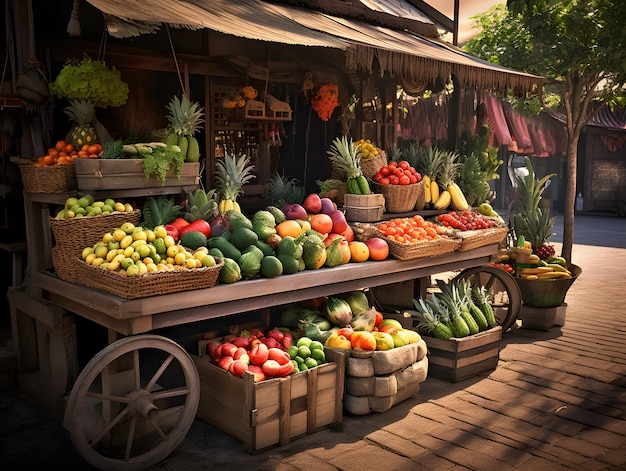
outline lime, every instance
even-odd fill
[[[94,201],[91,206],[93,207],[97,207],[101,208],[103,207],[105,203],[102,201]]]
[[[78,198],[74,197],[71,197],[66,200],[65,208],[68,209],[75,205],[78,205]]]
[[[300,338],[299,338],[296,344],[298,347],[305,346],[310,347],[312,341],[310,338],[306,337],[302,337]]]
[[[124,222],[120,227],[121,230],[125,232],[125,234],[132,235],[135,229],[135,225],[133,223],[129,222]]]
[[[299,365],[304,364],[305,359],[299,356],[297,356],[296,355],[295,360]]]
[[[113,211],[113,207],[109,205],[105,205],[101,208],[103,213],[107,212],[108,213],[114,212]]]
[[[127,257],[122,260],[121,265],[122,269],[127,270],[130,266],[134,266],[134,262],[131,257]]]
[[[105,205],[109,206],[113,208],[115,205],[115,200],[111,198],[106,198],[104,201],[104,205]]]
[[[80,207],[87,208],[90,204],[90,200],[85,197],[80,197],[77,202]]]
[[[299,350],[297,346],[293,345],[292,345],[286,350],[292,360],[296,358],[298,355]]]
[[[214,257],[208,254],[206,254],[202,257],[201,261],[203,266],[207,267],[211,267],[216,265],[216,262]]]
[[[322,342],[314,340],[314,342],[313,340],[309,346],[309,348],[312,350],[310,351],[317,350],[323,350],[324,348],[324,346]]]
[[[309,369],[307,365],[304,363],[300,364],[299,363],[298,369],[300,372],[305,371]]]
[[[325,363],[326,359],[325,358],[325,354],[324,350],[314,349],[316,350],[312,350],[310,358],[314,359],[319,363],[317,364]]]
[[[298,355],[303,358],[306,359],[311,356],[311,350],[308,346],[304,345],[298,347]]]
[[[313,368],[317,366],[318,366],[318,361],[313,358],[310,357],[305,360],[305,365],[309,368]]]
[[[88,204],[91,205],[95,202],[94,198],[91,194],[87,194],[82,197],[85,198],[88,200]]]

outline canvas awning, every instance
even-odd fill
[[[440,78],[445,81],[452,73],[462,86],[478,88],[504,94],[510,89],[519,94],[539,91],[543,78],[495,65],[476,58],[449,44],[435,38],[419,35],[405,29],[399,30],[333,15],[310,9],[284,4],[270,3],[258,0],[87,0],[92,5],[111,17],[122,21],[109,21],[109,34],[120,37],[125,35],[124,22],[128,22],[127,35],[145,25],[169,24],[174,27],[197,29],[205,28],[244,38],[295,45],[337,48],[346,52],[347,69],[372,71],[375,61],[379,63],[381,75],[387,72],[394,77],[412,84],[424,84]]]

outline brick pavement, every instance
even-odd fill
[[[245,454],[240,443],[206,423],[196,420],[184,441],[172,455],[150,469],[155,470],[245,469],[274,470],[429,470],[626,470],[626,335],[624,306],[626,250],[618,247],[626,238],[626,220],[614,218],[599,218],[588,222],[596,226],[608,219],[612,230],[595,232],[596,240],[576,238],[572,261],[583,268],[583,273],[568,292],[565,326],[542,331],[519,328],[519,324],[503,336],[499,366],[492,372],[454,384],[429,377],[420,386],[419,393],[382,414],[374,413],[364,416],[345,415],[340,430],[325,429],[284,446],[254,455]],[[0,415],[3,425],[0,434],[0,463],[3,469],[38,469],[54,464],[74,469],[91,469],[73,448],[64,430],[30,405],[16,393],[0,397]]]

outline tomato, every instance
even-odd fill
[[[389,183],[393,185],[398,185],[399,183],[399,178],[395,175],[391,175],[389,179]]]
[[[384,185],[389,185],[390,183],[390,182],[389,178],[384,177],[382,178],[381,179],[380,183]]]
[[[402,162],[401,160],[398,164],[399,167],[404,170],[408,169],[410,166],[408,162],[404,160]]]
[[[389,175],[391,171],[389,167],[390,166],[385,166],[380,169],[380,174],[383,176],[387,176]]]
[[[402,185],[407,185],[411,183],[410,180],[409,176],[405,175],[401,175],[399,179],[399,184]]]

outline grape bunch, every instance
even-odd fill
[[[549,244],[543,244],[542,246],[538,247],[534,250],[534,252],[541,260],[545,260],[556,254],[556,252],[554,246]]]

